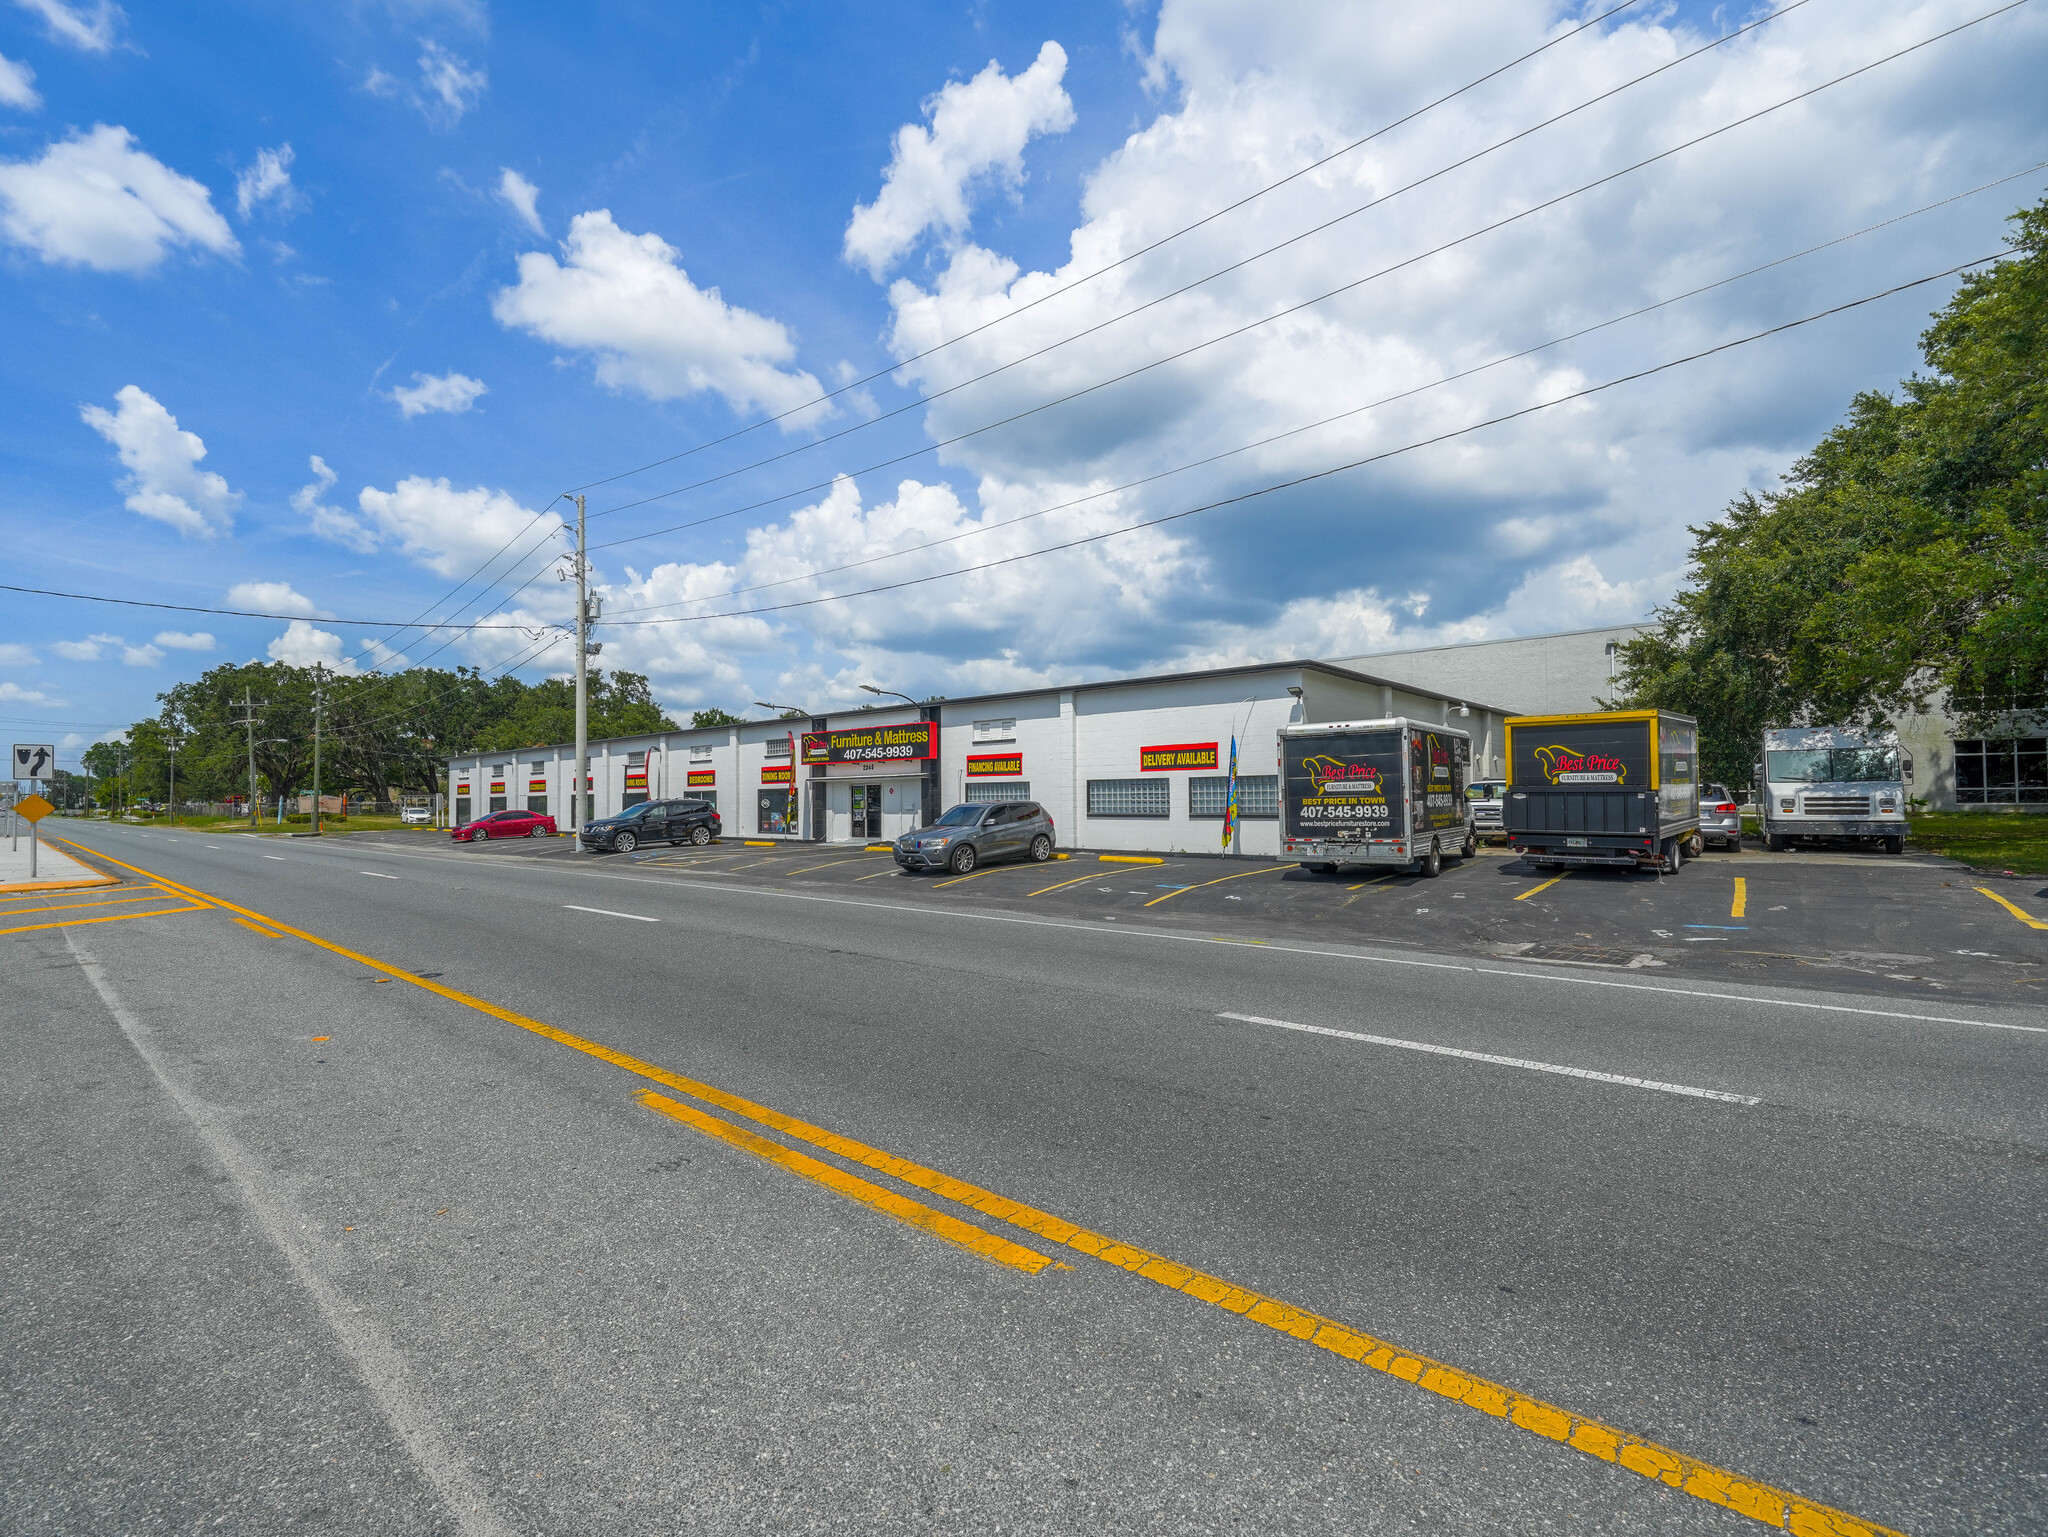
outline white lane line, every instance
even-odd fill
[[[564,904],[564,909],[644,922],[661,922],[658,918],[570,904]]]
[[[1748,1106],[1760,1104],[1760,1098],[1726,1092],[1535,1061],[1244,1014],[1224,1012],[1219,1018],[1498,1065]]]
[[[392,879],[398,879],[399,877],[389,874],[379,872],[365,871],[358,871],[359,874],[375,878]]]
[[[276,856],[265,854],[262,857],[280,862],[287,862],[283,856]]]
[[[210,849],[219,850],[222,846],[207,845],[203,847]]]

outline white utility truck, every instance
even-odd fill
[[[1907,830],[1907,789],[1913,779],[1913,763],[1901,750],[1895,734],[1848,727],[1805,727],[1766,730],[1761,760],[1754,768],[1759,818],[1768,849],[1781,852],[1795,839],[1852,838],[1878,841],[1892,854],[1902,854]]]
[[[1461,729],[1397,717],[1377,720],[1288,725],[1278,731],[1283,855],[1318,873],[1334,872],[1340,864],[1378,864],[1417,868],[1424,876],[1437,876],[1444,855],[1475,856],[1477,840],[1465,791],[1470,764],[1470,736]]]

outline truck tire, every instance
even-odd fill
[[[1479,840],[1475,831],[1468,827],[1464,844],[1460,852],[1460,857],[1466,859],[1477,857]]]
[[[1681,869],[1684,861],[1684,840],[1675,838],[1666,845],[1665,869],[1667,874],[1674,875]]]
[[[1442,854],[1439,842],[1433,839],[1426,855],[1419,863],[1419,874],[1425,878],[1437,878],[1442,872]]]
[[[1765,842],[1767,849],[1772,852],[1785,852],[1786,841],[1783,835],[1771,833],[1766,835]]]
[[[1884,839],[1885,852],[1889,855],[1903,855],[1905,840],[1903,836],[1893,836]]]
[[[1686,856],[1696,860],[1703,854],[1705,847],[1704,837],[1696,831],[1687,842]]]

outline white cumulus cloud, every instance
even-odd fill
[[[489,389],[483,382],[455,371],[439,377],[414,372],[414,385],[394,388],[389,396],[399,407],[406,418],[432,413],[460,414],[469,411],[477,399]]]
[[[788,330],[779,322],[725,302],[717,288],[697,288],[680,264],[680,253],[653,233],[634,235],[620,228],[606,209],[579,214],[572,220],[562,263],[539,251],[519,257],[519,282],[496,293],[492,311],[501,324],[521,329],[556,345],[596,354],[599,382],[661,400],[714,391],[736,411],[787,412],[823,395],[811,373],[788,367],[797,350]]]
[[[534,551],[526,567],[529,571],[564,525],[553,511],[537,515],[504,492],[481,487],[457,489],[447,480],[413,476],[402,480],[389,492],[366,486],[357,498],[363,515],[379,534],[397,543],[404,554],[443,577],[465,576],[501,553]],[[504,547],[517,540],[513,552]]]
[[[310,599],[298,592],[288,582],[249,581],[235,584],[226,592],[225,602],[233,608],[267,613],[300,614],[310,617],[329,617],[317,608]]]
[[[100,633],[91,635],[80,641],[60,641],[52,643],[51,649],[67,660],[86,662],[98,660],[106,648],[125,645],[122,637],[112,634]]]
[[[0,55],[0,104],[26,111],[34,111],[41,106],[41,97],[33,88],[35,73],[26,63],[17,62]]]
[[[125,665],[136,667],[154,666],[161,662],[165,654],[163,650],[153,644],[146,643],[139,645],[124,645],[122,659]]]
[[[17,667],[38,665],[38,659],[34,651],[28,646],[17,643],[0,643],[0,667]]]
[[[102,124],[47,147],[40,159],[0,163],[0,235],[53,264],[79,264],[103,271],[143,271],[158,264],[170,246],[194,246],[222,255],[236,255],[239,246],[203,184],[174,171],[136,147],[133,135],[125,128]]]
[[[369,553],[377,547],[377,535],[345,510],[324,504],[323,498],[336,482],[336,476],[320,455],[309,455],[309,465],[316,478],[295,492],[290,499],[291,506],[308,520],[311,530],[318,536],[361,553]]]
[[[545,234],[545,227],[537,211],[538,187],[516,171],[509,168],[502,168],[496,195],[517,213],[524,224],[536,235]]]
[[[995,61],[970,80],[949,82],[924,107],[931,127],[908,123],[898,131],[880,193],[872,203],[856,206],[844,237],[845,256],[878,278],[928,230],[936,228],[957,237],[970,223],[969,193],[974,182],[992,177],[1013,190],[1022,183],[1024,146],[1034,135],[1064,131],[1074,123],[1073,104],[1061,84],[1068,59],[1059,44],[1047,40],[1033,64],[1016,77],[1006,77]]]
[[[345,676],[355,676],[361,671],[354,657],[346,654],[344,643],[339,635],[319,628],[305,621],[294,619],[284,632],[269,643],[267,653],[271,660],[297,667],[308,667],[319,664]]]
[[[275,149],[260,149],[253,164],[238,174],[236,184],[237,212],[245,221],[259,204],[273,200],[281,210],[290,210],[298,195],[289,175],[295,156],[292,146],[286,142]]]
[[[112,412],[91,404],[80,409],[82,419],[114,446],[128,473],[118,484],[131,511],[173,526],[187,536],[210,537],[229,529],[232,510],[241,498],[218,473],[198,468],[207,451],[198,435],[180,428],[176,419],[153,396],[130,384],[116,393],[117,410]]]
[[[65,701],[54,698],[41,691],[26,689],[10,681],[0,682],[0,702],[50,706],[61,706]]]
[[[153,640],[157,646],[183,651],[206,652],[213,650],[216,645],[215,637],[207,632],[181,632],[166,630],[158,633]]]
[[[419,104],[430,120],[450,128],[474,106],[487,87],[487,74],[481,67],[472,68],[467,61],[431,40],[425,40],[418,61],[421,83]]]
[[[108,0],[98,0],[90,6],[71,4],[64,0],[16,0],[17,7],[41,18],[52,40],[92,53],[106,53],[112,48],[118,26],[123,17],[122,9]]]

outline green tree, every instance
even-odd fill
[[[717,707],[711,707],[694,711],[691,717],[693,728],[707,728],[737,725],[741,723],[741,718]]]
[[[1621,649],[1621,699],[1696,713],[1702,721],[1701,759],[1709,775],[1746,783],[1762,728],[1799,722],[1886,725],[1941,698],[1967,729],[1993,729],[2014,710],[2035,710],[2048,700],[2048,200],[2013,216],[2012,256],[1967,277],[1921,338],[1925,371],[1903,381],[1896,395],[1873,391],[1856,397],[1845,420],[1794,466],[1778,492],[1737,496],[1721,522],[1695,529],[1688,585],[1657,613],[1655,627]]]

